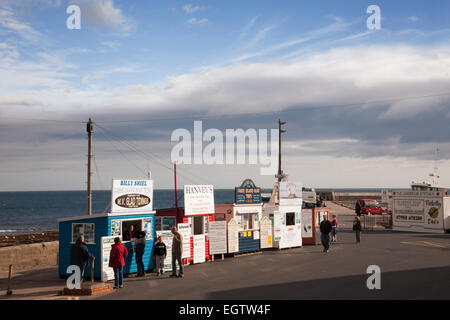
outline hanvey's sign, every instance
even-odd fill
[[[261,202],[261,189],[255,186],[255,184],[251,179],[247,179],[245,180],[244,180],[240,187],[236,187],[235,190],[235,203],[238,204],[260,204]]]
[[[114,213],[148,212],[153,210],[153,180],[123,179],[120,180],[113,180],[111,212]]]
[[[185,216],[191,216],[198,215],[213,214],[215,213],[214,196],[214,187],[211,185],[184,185],[184,194]]]

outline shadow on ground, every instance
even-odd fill
[[[208,299],[216,300],[241,299],[264,300],[292,300],[324,299],[328,300],[361,299],[423,299],[427,300],[442,299],[450,299],[450,266],[448,267],[412,270],[396,272],[386,272],[381,274],[381,290],[368,290],[366,283],[370,275],[362,275],[324,279],[260,286],[213,292],[208,294]]]

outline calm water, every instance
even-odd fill
[[[0,192],[0,235],[58,230],[57,219],[59,218],[79,216],[86,214],[86,191],[43,191],[41,192]],[[109,204],[111,200],[111,191],[93,191],[93,213],[101,213],[109,211]],[[169,208],[174,207],[174,197],[173,190],[154,190],[154,209]],[[234,202],[234,189],[222,190],[217,189],[215,192],[215,202],[218,204]],[[334,189],[338,192],[380,192],[380,189]],[[183,206],[182,190],[178,190],[179,205]],[[261,190],[265,193],[271,192],[271,190]]]

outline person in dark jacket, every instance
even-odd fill
[[[94,256],[90,253],[89,252],[86,245],[84,241],[85,241],[84,236],[79,236],[75,244],[72,245],[71,250],[71,265],[77,265],[80,269],[80,277],[81,277],[80,281],[82,281],[84,276],[84,272],[89,263],[89,259],[94,259]]]
[[[163,275],[164,271],[164,261],[166,257],[167,253],[166,246],[162,240],[162,236],[159,236],[157,241],[154,246],[153,256],[155,257],[155,261],[157,273],[157,276]]]
[[[327,216],[324,216],[324,220],[321,222],[320,226],[321,238],[321,242],[323,246],[324,247],[323,252],[327,252],[329,251],[330,243],[330,233],[332,230],[332,226]]]
[[[172,273],[171,277],[180,277],[182,278],[184,274],[182,258],[183,246],[183,239],[180,233],[178,232],[176,227],[173,227],[171,233],[172,231],[173,236],[172,247]],[[176,265],[177,261],[179,265],[179,274],[177,275],[176,273],[177,269]]]
[[[127,231],[124,233],[123,238],[124,241],[131,241],[132,239],[135,235],[135,229],[134,225],[130,225]]]
[[[362,230],[361,225],[360,218],[357,216],[354,221],[353,224],[353,231],[355,231],[356,238],[356,242],[358,245],[361,241],[361,237],[360,235]]]
[[[139,234],[139,237],[136,241],[135,239],[134,250],[136,254],[136,261],[138,273],[137,271],[137,277],[141,277],[145,276],[145,270],[143,260],[143,256],[145,251],[146,241],[146,232],[142,230]]]
[[[125,259],[129,253],[125,247],[121,242],[120,238],[116,237],[114,240],[115,243],[111,247],[109,263],[109,267],[112,267],[114,271],[115,281],[114,289],[121,288],[123,287],[123,267],[125,264]]]
[[[358,200],[355,205],[355,212],[358,217],[362,216],[361,215],[361,206]]]

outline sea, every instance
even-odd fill
[[[86,191],[29,191],[25,192],[0,192],[0,235],[7,235],[37,233],[48,231],[58,231],[58,225],[57,221],[59,218],[74,217],[85,215],[87,211]],[[110,209],[111,195],[111,191],[93,191],[92,200],[92,210],[94,214],[108,212]],[[154,190],[154,209],[174,208],[174,190]],[[234,203],[234,189],[215,189],[215,204]],[[332,189],[336,192],[381,192],[381,189]],[[183,190],[178,190],[177,194],[179,207],[183,207]],[[263,193],[270,193],[271,189],[262,190]]]

